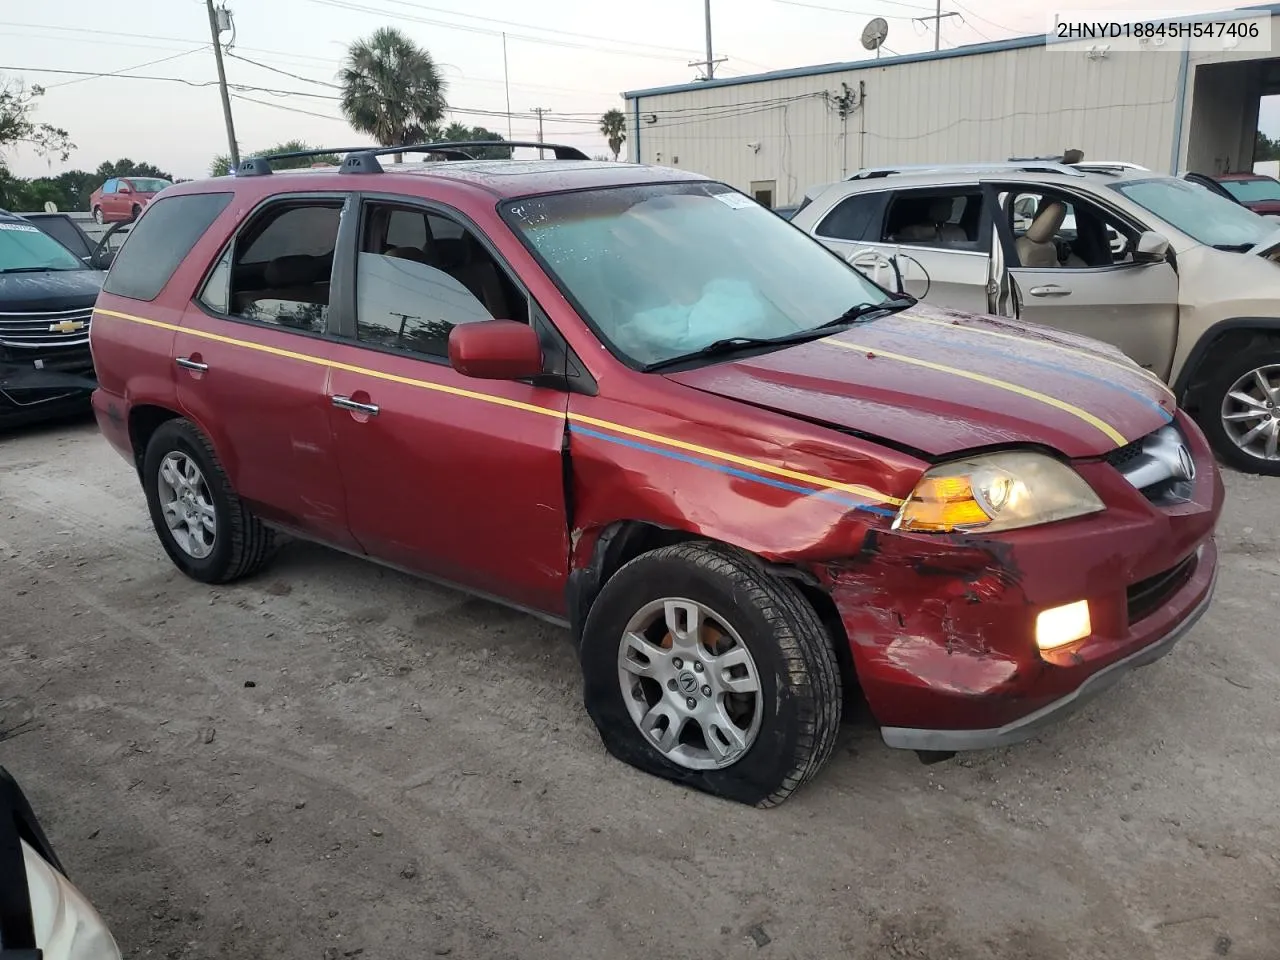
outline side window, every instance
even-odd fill
[[[329,308],[331,275],[343,200],[330,199],[279,203],[259,215],[234,239],[207,280],[200,299],[211,311],[243,319],[313,333],[324,333]]]
[[[112,179],[105,182],[102,190],[103,194],[111,194],[116,192],[116,188],[117,180]]]
[[[153,202],[137,222],[113,262],[102,289],[107,293],[142,301],[152,301],[170,280],[178,266],[231,201],[233,194],[229,192],[173,195]]]
[[[1015,252],[1019,266],[1036,268],[1054,267],[1076,269],[1105,267],[1128,262],[1136,237],[1134,229],[1084,199],[1036,191],[1011,193],[1004,202],[1015,243]]]
[[[940,190],[906,192],[895,195],[888,209],[882,241],[886,242],[964,250],[980,250],[983,198],[982,190],[976,186]]]
[[[450,218],[409,207],[369,204],[366,209],[357,266],[357,338],[365,344],[434,357],[446,357],[449,331],[458,324],[494,319],[529,320],[529,302],[470,230]]]
[[[875,193],[859,193],[847,197],[828,213],[817,228],[816,232],[819,236],[856,242],[866,240],[879,241],[879,223],[873,223],[878,217],[882,206],[883,194]]]

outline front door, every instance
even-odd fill
[[[356,322],[333,352],[335,363],[328,389],[331,427],[343,474],[350,529],[368,555],[542,612],[563,615],[569,551],[563,456],[567,393],[525,382],[476,380],[458,374],[447,362],[448,332],[457,324],[492,319],[531,320],[531,300],[475,232],[450,212],[401,201],[368,201],[363,210],[355,269]]]
[[[1152,264],[1133,263],[1132,253],[1142,229],[1078,195],[1023,186],[1001,192],[1001,227],[1016,313],[1022,319],[1059,328],[1116,345],[1139,364],[1165,378],[1169,376],[1177,337],[1178,315],[1178,276],[1169,261]]]
[[[327,392],[331,341],[327,338],[334,256],[345,197],[330,196],[283,199],[268,205],[242,227],[183,316],[183,329],[174,336],[179,401],[187,415],[209,435],[235,489],[264,519],[343,548],[358,549],[349,534],[340,472],[333,452]]]

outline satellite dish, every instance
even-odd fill
[[[887,36],[888,26],[885,18],[877,17],[869,22],[864,29],[861,36],[861,43],[865,49],[877,51],[877,58],[879,49],[883,44]]]

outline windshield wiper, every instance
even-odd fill
[[[1247,252],[1253,248],[1254,244],[1244,243],[1239,244],[1216,244],[1212,245],[1214,249],[1229,252],[1237,252],[1242,253]]]
[[[897,312],[912,306],[918,301],[908,296],[879,302],[858,304],[831,320],[814,327],[775,337],[764,338],[743,336],[724,338],[714,341],[699,349],[645,365],[642,369],[646,373],[666,368],[694,360],[722,355],[760,346],[784,346],[823,338],[830,335],[834,328],[850,324],[874,314]]]
[[[27,266],[25,267],[13,267],[0,269],[0,274],[30,273],[45,272],[49,272],[55,268],[44,266]]]

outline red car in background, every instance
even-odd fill
[[[90,200],[90,211],[98,224],[135,220],[154,196],[173,184],[167,179],[146,177],[130,177],[126,178],[111,178],[92,194]]]
[[[1216,175],[1212,178],[1237,202],[1261,215],[1280,215],[1280,181],[1268,176],[1253,173],[1242,172]]]

